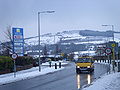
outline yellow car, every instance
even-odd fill
[[[76,72],[79,73],[82,71],[87,71],[92,72],[94,70],[94,66],[93,65],[94,61],[93,61],[92,57],[88,56],[82,56],[84,57],[79,57],[77,61],[76,62]]]

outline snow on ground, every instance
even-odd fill
[[[87,87],[83,87],[82,90],[120,90],[120,72],[117,72],[117,68],[116,66],[115,71],[114,73],[111,69],[110,74],[107,73],[103,75],[98,79],[97,78],[94,82],[93,81],[91,85]],[[109,63],[101,62],[94,62],[96,63],[103,64],[107,65]],[[110,65],[111,67],[112,70],[112,65]]]
[[[111,74],[102,76],[101,78],[93,82],[91,86],[81,89],[84,90],[120,90],[120,73],[113,73]]]
[[[42,75],[50,73],[64,69],[64,67],[60,68],[58,67],[56,70],[55,67],[50,67],[52,68],[48,67],[43,67],[42,65],[41,72],[39,72],[39,67],[34,67],[30,69],[26,70],[24,70],[16,72],[16,77],[14,77],[14,73],[12,73],[0,75],[0,85],[8,83],[15,82],[21,80],[27,79]]]
[[[57,65],[59,65],[59,62],[61,62],[62,67],[63,65],[67,65],[69,63],[66,62],[58,61],[54,62],[56,61],[51,61],[51,65],[54,66],[56,62]],[[46,62],[41,64],[44,66],[47,65],[48,67],[49,63],[50,62]]]

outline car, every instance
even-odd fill
[[[81,58],[80,56],[76,62],[76,73],[81,73],[82,71],[86,71],[90,72],[94,71],[94,65],[93,64],[94,62],[91,56],[82,56]]]

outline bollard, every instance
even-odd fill
[[[106,59],[105,62],[106,64]]]
[[[111,58],[110,60],[110,65],[111,63]]]
[[[57,69],[57,63],[55,63],[55,69]]]
[[[51,60],[49,63],[49,67],[51,67]]]
[[[59,68],[61,68],[61,62],[59,62]]]

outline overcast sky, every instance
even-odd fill
[[[49,14],[41,14],[41,32],[42,34],[49,33],[54,33],[63,31],[68,30],[82,30],[86,29],[97,30],[109,30],[112,28],[110,27],[103,27],[100,25],[105,24],[111,24],[115,26],[115,30],[118,31],[120,30],[120,0],[0,0],[0,41],[5,41],[4,32],[6,31],[6,27],[10,25],[13,27],[19,27],[24,28],[24,37],[29,37],[38,35],[37,34],[37,13],[41,11],[55,10],[55,13]]]

